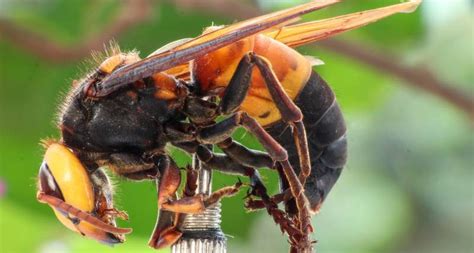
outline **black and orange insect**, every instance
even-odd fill
[[[181,181],[180,170],[165,150],[165,145],[170,144],[196,155],[201,162],[214,169],[227,173],[247,176],[250,180],[250,189],[246,204],[247,209],[266,209],[283,231],[288,234],[292,253],[312,251],[311,215],[318,212],[324,199],[337,180],[346,161],[347,153],[346,128],[341,111],[329,86],[312,68],[312,60],[300,54],[292,48],[319,40],[364,25],[395,13],[413,11],[421,1],[414,1],[313,22],[294,24],[300,16],[338,2],[338,0],[320,0],[227,26],[207,28],[202,36],[171,43],[143,60],[135,52],[123,53],[114,46],[107,57],[95,70],[74,85],[61,110],[59,124],[61,140],[46,142],[47,151],[39,175],[38,200],[51,206],[62,223],[70,229],[97,240],[109,243],[123,242],[125,234],[132,230],[115,226],[115,217],[127,218],[125,213],[117,210],[113,207],[111,186],[106,175],[101,167],[106,167],[121,176],[134,180],[157,180],[159,217],[149,245],[155,248],[167,247],[177,241],[182,234],[180,230],[183,214],[198,213],[219,201],[222,197],[231,196],[240,190],[242,183],[220,189],[208,196],[193,193],[196,186],[196,172],[188,168],[185,191],[180,198],[176,194]],[[269,195],[256,169],[263,167],[274,169],[280,175],[281,192],[273,196]],[[231,135],[237,127],[243,127],[261,143],[266,152],[250,150],[232,139]],[[214,154],[208,145],[218,145],[225,154]],[[285,203],[285,212],[277,207],[280,201]],[[223,120],[216,119],[225,115]]]

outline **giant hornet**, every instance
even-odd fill
[[[107,58],[94,70],[81,80],[75,82],[61,109],[59,120],[60,141],[45,141],[46,151],[39,175],[37,199],[51,206],[59,220],[69,229],[99,241],[113,244],[122,242],[131,229],[115,227],[115,217],[127,218],[125,213],[114,208],[109,180],[102,167],[106,167],[119,175],[132,180],[157,180],[160,213],[149,245],[155,249],[169,246],[178,240],[182,234],[180,230],[183,214],[199,213],[220,200],[239,191],[241,183],[218,190],[208,196],[192,193],[196,186],[196,172],[188,168],[184,193],[178,199],[177,190],[181,182],[180,170],[165,150],[165,145],[170,144],[196,155],[199,160],[207,166],[225,173],[248,176],[250,180],[250,188],[245,207],[250,210],[265,209],[288,236],[292,253],[312,251],[310,216],[317,212],[338,178],[346,162],[347,150],[346,128],[340,108],[330,87],[312,68],[312,60],[292,49],[375,21],[395,13],[413,11],[421,1],[410,1],[386,7],[313,22],[294,24],[300,16],[333,4],[339,0],[319,0],[223,27],[210,27],[200,36],[171,43],[144,59],[140,59],[136,52],[123,53],[113,46]],[[280,193],[270,197],[256,169],[263,167],[274,169],[280,176]],[[261,143],[266,152],[248,149],[232,139],[231,135],[237,127],[243,127]],[[210,148],[214,144],[223,150],[224,154],[214,154]],[[285,203],[285,212],[278,207],[280,201]]]

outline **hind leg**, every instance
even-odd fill
[[[212,153],[210,150],[203,146],[197,148],[197,156],[202,162],[211,167],[228,174],[249,176],[252,187],[252,194],[261,198],[261,201],[269,214],[273,217],[274,221],[279,225],[281,230],[288,233],[289,236],[292,243],[297,241],[303,236],[299,230],[294,224],[294,222],[287,217],[285,213],[278,208],[277,204],[273,202],[267,194],[267,190],[262,181],[258,172],[255,168],[248,167],[241,164],[237,161],[226,155]]]

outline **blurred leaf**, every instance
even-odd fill
[[[376,252],[399,251],[396,245],[417,252],[439,250],[450,252],[472,249],[472,192],[470,188],[472,179],[472,130],[459,114],[444,104],[408,89],[402,93],[391,77],[334,53],[301,47],[300,52],[321,58],[327,64],[315,68],[335,91],[346,115],[350,144],[349,165],[328,199],[321,214],[316,217],[315,238],[321,240],[316,246],[323,251],[332,252],[337,248],[343,251]],[[7,191],[0,203],[0,252],[7,252],[118,252],[153,252],[145,245],[156,220],[156,189],[152,182],[137,183],[116,179],[116,205],[130,214],[130,222],[120,222],[120,225],[134,227],[134,232],[125,244],[111,248],[83,238],[65,228],[55,219],[49,207],[35,202],[36,176],[43,152],[38,143],[41,138],[59,135],[54,123],[56,109],[72,80],[81,76],[80,63],[52,64],[44,61],[6,41],[0,40],[0,178],[6,183]],[[393,52],[404,51],[416,41],[422,49],[418,56],[412,49],[410,56],[433,67],[435,73],[446,79],[464,83],[468,90],[472,87],[472,57],[465,57],[472,49],[472,39],[467,31],[472,30],[472,17],[460,18],[458,27],[447,26],[430,35],[430,44],[421,44],[425,35],[420,23],[421,11],[411,14],[401,14],[338,37],[342,39],[354,39]],[[76,1],[45,0],[41,1],[7,1],[10,5],[0,11],[2,18],[10,18],[18,24],[62,43],[71,44],[83,39],[92,31],[100,31],[119,9],[115,2],[110,0],[88,1]],[[206,12],[189,10],[183,11],[162,2],[154,5],[151,18],[116,38],[125,50],[137,48],[144,56],[167,42],[200,34],[204,26],[232,23],[234,19]],[[246,213],[243,207],[244,190],[237,196],[223,201],[223,231],[236,238],[228,239],[232,252],[240,251],[287,252],[286,237],[280,235],[277,227],[265,211]],[[361,0],[344,2],[327,9],[306,16],[304,20],[313,20],[397,3],[397,0]],[[277,192],[278,178],[274,171],[260,170],[271,193]],[[236,183],[236,177],[216,173],[214,177],[214,189]],[[249,135],[240,130],[234,136],[246,146],[259,149],[260,145]],[[189,156],[181,152],[173,152],[173,156],[182,167],[189,162]]]
[[[120,43],[121,47],[129,50],[135,48],[142,52],[142,58],[169,42],[184,38],[194,37],[200,35],[205,27],[207,27],[213,24],[223,24],[227,23],[221,18],[207,14],[179,10],[168,4],[162,4],[155,6],[151,19],[145,23],[135,27],[124,34],[120,39]]]
[[[413,218],[409,200],[396,184],[391,183],[390,179],[369,169],[365,169],[361,171],[346,170],[325,203],[320,214],[313,217],[313,226],[315,230],[313,239],[319,240],[315,245],[317,252],[349,252],[353,253],[374,252],[389,252],[391,248],[396,248],[404,238],[411,227],[411,222]],[[250,241],[244,244],[230,243],[229,252],[264,252],[283,253],[288,252],[288,246],[286,235],[282,235],[269,216],[265,215],[256,220],[251,233]]]
[[[47,234],[53,230],[51,226],[49,226],[46,220],[36,216],[34,210],[22,208],[14,204],[10,201],[6,201],[2,199],[0,202],[1,207],[0,210],[0,252],[34,252],[38,245],[42,244],[42,241],[48,238]],[[29,241],[25,243],[26,235]]]
[[[41,1],[17,1],[13,4],[7,5],[8,12],[4,14],[21,26],[47,37],[65,44],[72,44],[77,41],[81,40],[83,35],[91,33],[95,31],[100,31],[104,25],[108,23],[117,10],[118,5],[114,1],[106,0],[93,1],[71,0],[67,1],[53,0],[45,0]]]
[[[130,235],[125,243],[113,247],[101,244],[71,231],[64,227],[55,218],[50,209],[51,219],[44,219],[27,209],[18,206],[8,201],[2,201],[0,212],[0,252],[31,252],[50,253],[59,252],[63,253],[74,252],[99,252],[104,253],[108,252],[112,253],[129,252],[169,252],[169,249],[157,251],[147,247],[147,237],[140,237],[136,235]],[[27,243],[24,242],[27,236]]]
[[[349,112],[360,111],[370,109],[375,107],[386,99],[393,87],[388,85],[386,81],[391,79],[383,74],[376,72],[374,69],[342,56],[335,53],[322,50],[318,51],[315,49],[303,49],[300,51],[306,54],[313,55],[322,60],[325,64],[314,68],[328,83],[335,93],[338,101],[345,112]]]

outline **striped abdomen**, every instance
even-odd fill
[[[266,59],[271,63],[273,71],[287,94],[291,99],[295,99],[309,78],[312,70],[310,62],[302,55],[293,49],[278,41],[264,35],[258,35],[249,37],[210,53],[193,61],[192,67],[193,79],[199,84],[200,92],[204,95],[221,94],[232,78],[240,61],[248,52],[252,52]],[[239,110],[244,111],[257,120],[263,126],[268,126],[280,120],[281,116],[270,94],[266,84],[259,70],[254,67],[250,83],[250,88],[245,99],[240,106]]]
[[[310,176],[306,179],[305,192],[310,202],[312,211],[318,211],[322,202],[337,180],[347,159],[347,149],[346,128],[342,113],[331,89],[323,79],[315,72],[313,72],[305,87],[300,93],[295,100],[296,105],[300,108],[304,116],[304,124],[306,128],[312,168]],[[279,122],[267,128],[267,131],[288,150],[289,160],[298,175],[300,170],[298,156],[292,133],[285,123]],[[290,201],[287,205],[287,210],[295,214],[296,210],[294,202]],[[289,187],[283,182],[281,185],[282,191]]]

